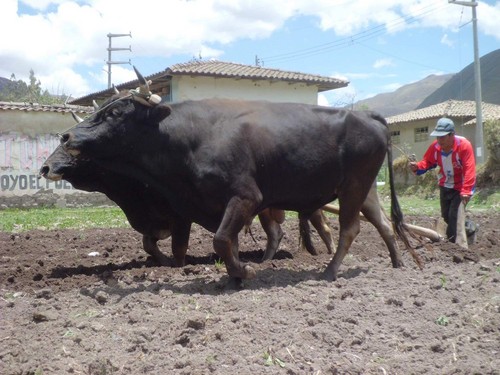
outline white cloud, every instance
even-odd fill
[[[118,40],[116,45],[132,45],[132,53],[126,55],[125,59],[152,58],[164,59],[178,55],[198,56],[200,52],[204,59],[223,57],[225,48],[240,40],[256,40],[268,38],[283,26],[286,21],[298,16],[309,16],[316,20],[320,29],[332,33],[333,38],[347,37],[344,43],[354,43],[376,38],[388,32],[395,33],[410,27],[439,27],[449,33],[457,31],[462,10],[460,6],[449,4],[445,1],[425,0],[359,0],[355,2],[343,0],[231,0],[147,0],[137,3],[120,0],[3,0],[0,15],[0,76],[9,77],[14,72],[18,78],[26,79],[31,68],[47,88],[64,86],[64,91],[75,95],[89,93],[84,91],[101,89],[107,78],[101,67],[107,56],[107,33],[132,33],[132,40]],[[481,1],[478,7],[479,30],[500,40],[500,29],[497,25],[500,18],[500,1],[493,6]],[[113,82],[121,78],[129,79],[128,67],[113,66]],[[19,14],[20,4],[29,7],[29,14]],[[445,43],[451,39],[447,35],[441,42]],[[350,74],[349,79],[364,77]],[[470,8],[465,8],[464,14],[470,14]],[[377,64],[384,67],[383,59]]]
[[[380,59],[375,61],[373,65],[373,68],[378,69],[385,67],[395,66],[393,65],[395,65],[392,59],[388,58],[383,58],[385,59]]]
[[[491,5],[484,2],[482,0],[477,8],[478,29],[488,35],[495,37],[496,39],[500,39],[500,29],[498,26],[498,21],[500,18],[500,2],[496,1],[496,5]]]
[[[444,34],[440,41],[441,43],[450,47],[452,47],[456,44],[449,38],[448,34]]]

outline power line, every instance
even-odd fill
[[[300,59],[318,55],[349,47],[374,38],[389,32],[387,31],[393,29],[402,24],[411,24],[417,22],[425,15],[436,11],[443,8],[446,4],[437,5],[433,4],[422,8],[420,13],[411,16],[399,17],[390,23],[378,25],[347,37],[342,38],[326,43],[298,50],[261,58],[265,62],[269,62],[288,61]]]

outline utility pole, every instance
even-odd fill
[[[108,61],[106,62],[108,66],[108,88],[112,87],[111,86],[111,66],[114,64],[130,64],[130,58],[128,62],[126,61],[112,61],[112,51],[116,51],[125,50],[132,51],[130,46],[127,48],[113,48],[112,45],[112,38],[119,37],[129,36],[131,38],[132,36],[130,31],[128,34],[118,34],[108,33],[107,36],[109,40],[109,44],[107,49],[108,51]]]
[[[475,88],[476,114],[476,129],[475,133],[476,159],[476,164],[482,164],[484,161],[484,149],[483,130],[482,107],[481,73],[480,72],[480,62],[478,44],[477,19],[476,9],[478,2],[471,0],[471,2],[454,0],[448,0],[449,3],[471,7],[472,7],[472,23],[473,31],[474,53],[474,66]]]

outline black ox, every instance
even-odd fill
[[[175,213],[168,201],[155,187],[148,183],[107,168],[94,161],[86,159],[77,159],[68,154],[60,145],[46,160],[40,170],[40,175],[50,180],[56,181],[63,179],[71,183],[74,188],[85,191],[103,193],[121,208],[133,228],[143,235],[143,248],[153,259],[157,263],[163,265],[171,265],[168,257],[160,251],[157,241],[172,237],[171,247],[175,266],[185,266],[191,223]],[[273,258],[279,246],[283,233],[280,225],[285,219],[284,210],[266,209],[258,214],[259,220],[267,236],[267,244],[262,260],[268,260]],[[327,222],[321,210],[317,210],[310,219],[325,244],[329,253],[331,253],[333,239]],[[313,254],[318,254],[311,240],[308,221],[300,220],[299,224],[302,242],[307,251]]]
[[[339,267],[360,227],[358,214],[386,155],[388,159],[391,193],[391,217],[397,232],[409,248],[409,244],[403,229],[403,218],[394,189],[390,140],[386,121],[374,112],[359,112],[301,104],[257,102],[215,99],[175,103],[170,105],[156,104],[143,77],[137,71],[141,86],[140,90],[114,96],[103,105],[101,109],[62,136],[61,144],[65,150],[75,157],[88,158],[138,180],[155,185],[180,219],[197,223],[215,233],[213,244],[215,252],[223,259],[230,276],[244,279],[253,277],[256,273],[251,266],[238,260],[238,233],[251,218],[268,207],[299,212],[302,218],[307,218],[328,202],[338,199],[340,208],[339,220],[340,230],[336,253],[325,271],[325,278],[335,281]],[[397,254],[391,254],[392,264],[399,267]]]

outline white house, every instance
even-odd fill
[[[176,102],[188,99],[218,98],[228,98],[252,100],[267,100],[277,102],[291,102],[313,104],[317,104],[318,98],[318,93],[348,86],[349,82],[341,79],[311,74],[226,62],[210,60],[206,61],[195,60],[190,62],[177,64],[157,73],[144,77],[152,82],[150,87],[152,92],[161,96],[167,102]],[[108,98],[113,94],[111,88],[73,100],[69,103],[81,105],[92,105],[92,100],[96,100],[98,103]],[[136,88],[139,81],[135,80],[115,86],[120,90]]]
[[[476,112],[475,101],[469,101],[449,100],[444,102],[424,108],[389,117],[387,120],[391,133],[394,152],[394,157],[400,156],[402,150],[408,154],[415,154],[418,159],[422,157],[430,144],[434,139],[429,136],[435,128],[437,120],[442,117],[447,117],[453,120],[455,126],[456,134],[464,136],[469,139],[475,149]],[[483,120],[500,119],[500,106],[488,103],[483,103],[482,108]],[[486,161],[487,155],[487,150],[483,150]]]

